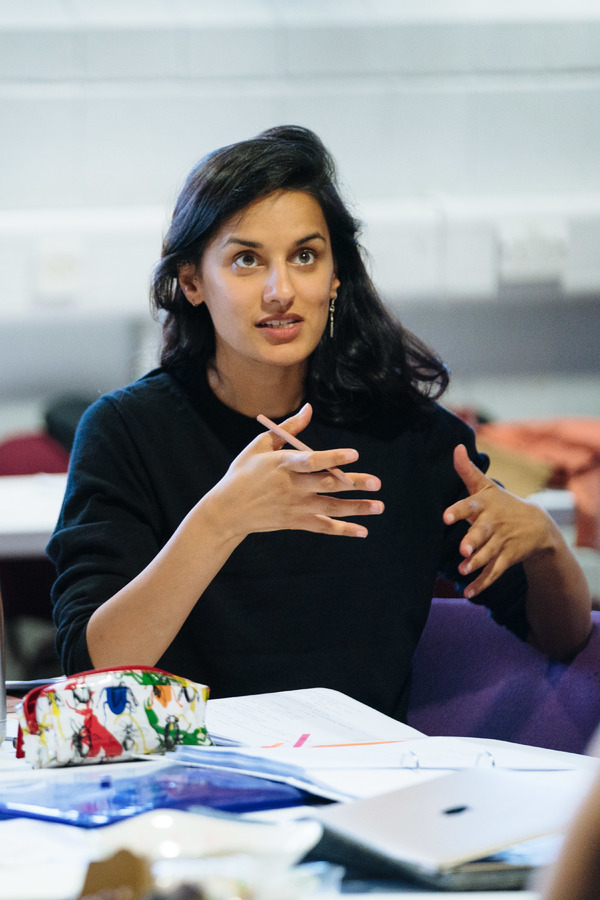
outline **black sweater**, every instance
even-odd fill
[[[251,534],[240,544],[206,590],[157,666],[209,685],[213,698],[321,685],[338,689],[400,720],[406,713],[412,656],[427,617],[435,580],[439,572],[457,581],[458,545],[466,529],[463,523],[448,527],[442,521],[443,510],[466,492],[452,465],[452,448],[461,441],[482,469],[487,462],[475,449],[473,432],[459,419],[436,404],[428,411],[383,429],[379,436],[337,428],[314,419],[300,437],[315,449],[354,447],[361,455],[354,469],[380,476],[385,513],[365,519],[370,535],[364,540],[294,531]],[[64,506],[47,551],[58,569],[53,593],[54,613],[64,670],[69,673],[92,668],[84,634],[91,613],[138,574],[155,556],[196,502],[223,476],[236,454],[263,429],[259,424],[219,403],[202,379],[192,384],[159,368],[138,381],[97,401],[82,417],[73,449]],[[524,611],[525,576],[519,565],[478,598],[490,607],[496,620],[524,638],[528,629]]]

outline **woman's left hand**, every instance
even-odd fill
[[[469,492],[469,497],[457,502],[445,510],[443,518],[446,525],[465,519],[471,526],[461,542],[459,549],[464,558],[459,567],[461,575],[468,575],[477,570],[481,570],[465,591],[465,596],[472,598],[495,582],[510,566],[523,561],[538,553],[552,548],[552,537],[551,524],[546,513],[537,505],[522,499],[504,489],[481,471],[469,458],[465,446],[461,444],[454,449],[454,467]]]

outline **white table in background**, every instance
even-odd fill
[[[41,473],[32,475],[0,476],[0,558],[31,557],[44,557],[45,547],[55,527],[61,506],[66,484],[66,474],[50,474]]]

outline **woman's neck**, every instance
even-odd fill
[[[240,413],[253,418],[262,413],[272,418],[283,418],[300,407],[305,395],[305,373],[294,369],[271,367],[265,377],[258,378],[248,377],[233,377],[218,370],[214,364],[209,364],[207,371],[207,378],[210,388],[222,403]]]

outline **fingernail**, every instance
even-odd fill
[[[447,524],[451,524],[454,523],[455,519],[454,515],[449,512],[444,513],[444,518]]]
[[[367,490],[377,490],[378,488],[378,482],[373,478],[368,478],[365,483],[365,486]]]

